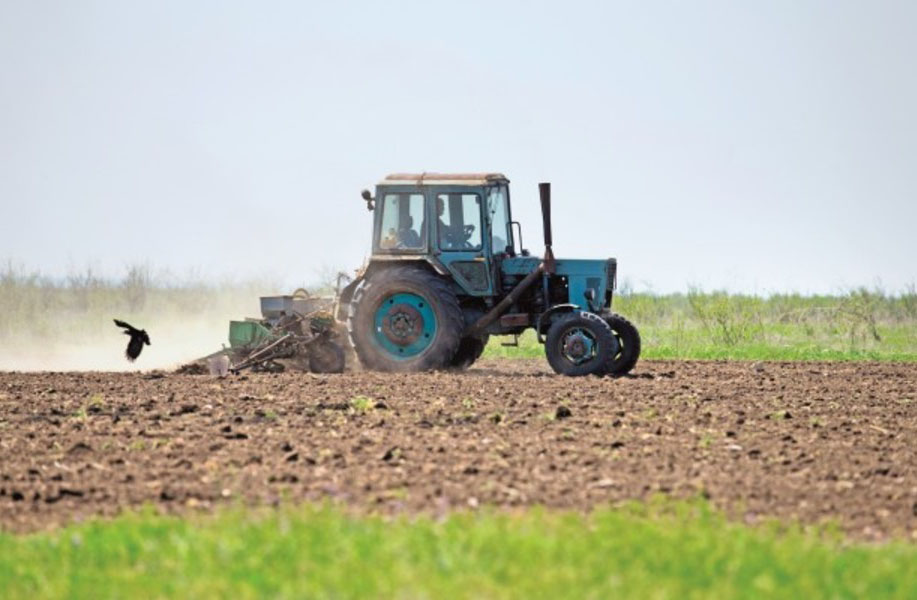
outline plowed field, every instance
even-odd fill
[[[917,539],[917,365],[854,363],[641,362],[634,376],[622,379],[564,378],[551,374],[543,360],[489,360],[462,374],[251,374],[223,379],[166,373],[0,373],[0,528],[25,532],[152,503],[164,511],[203,510],[240,501],[257,504],[329,499],[363,511],[441,513],[457,507],[542,505],[582,509],[662,493],[677,497],[704,496],[735,518],[753,523],[771,517],[814,523],[832,519],[855,538],[878,539],[899,535]]]

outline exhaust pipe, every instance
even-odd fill
[[[539,189],[542,211],[544,234],[545,249],[544,258],[544,270],[546,274],[553,274],[555,267],[555,261],[553,253],[552,244],[551,209],[551,199],[550,182],[539,183]]]

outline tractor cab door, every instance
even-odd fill
[[[438,258],[454,277],[456,281],[469,295],[480,296],[488,296],[492,294],[493,286],[489,257],[489,249],[484,242],[488,233],[483,219],[485,198],[477,191],[471,191],[467,188],[454,190],[436,190],[433,204],[434,212],[434,241]]]

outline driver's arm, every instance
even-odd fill
[[[454,233],[452,230],[451,226],[445,224],[442,219],[438,219],[438,233],[441,247],[450,248],[454,247],[455,244],[454,239]]]

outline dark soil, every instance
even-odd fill
[[[168,512],[208,508],[240,501],[257,504],[329,499],[364,511],[441,513],[451,509],[491,505],[509,507],[535,504],[582,509],[662,493],[676,497],[704,496],[737,519],[753,522],[772,517],[816,523],[832,519],[855,538],[917,537],[917,365],[852,363],[641,362],[633,378],[565,378],[551,374],[543,361],[491,360],[463,374],[253,374],[216,380],[208,375],[84,373],[0,373],[0,529],[29,532],[96,515],[109,515],[150,503]]]

